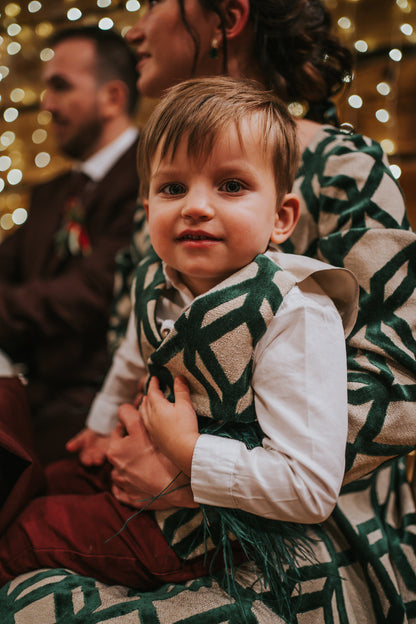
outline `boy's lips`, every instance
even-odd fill
[[[204,241],[219,241],[219,238],[209,233],[202,231],[191,231],[187,230],[179,234],[175,239],[180,242],[185,241],[193,241],[197,242]]]

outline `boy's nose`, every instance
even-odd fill
[[[184,204],[181,212],[182,218],[197,220],[210,220],[214,215],[214,209],[208,195],[201,193],[193,193],[187,195],[184,199]]]

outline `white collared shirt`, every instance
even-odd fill
[[[344,333],[340,316],[334,304],[312,278],[307,278],[287,295],[254,352],[252,387],[254,391],[256,414],[261,428],[266,436],[261,447],[249,450],[239,441],[206,434],[200,435],[193,452],[191,486],[196,502],[242,509],[261,516],[282,520],[306,523],[319,522],[329,516],[336,502],[343,479],[347,430],[347,374]],[[138,346],[134,315],[130,319],[126,338],[118,349],[102,390],[95,399],[87,423],[90,428],[104,434],[110,433],[117,422],[117,409],[123,402],[132,402],[137,392],[138,381],[147,373]],[[191,293],[169,273],[173,296],[159,299],[156,318],[162,330],[168,330],[192,297]]]
[[[94,154],[88,159],[76,165],[75,169],[81,171],[89,176],[93,182],[100,182],[124,152],[131,146],[138,136],[138,130],[133,127],[128,127],[122,134],[109,144]]]
[[[11,360],[9,357],[5,352],[0,349],[0,376],[14,376],[16,373]]]

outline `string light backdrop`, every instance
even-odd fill
[[[414,129],[416,120],[416,8],[414,0],[327,0],[326,5],[331,11],[338,34],[356,54],[356,67],[351,85],[346,95],[338,104],[340,117],[354,126],[358,130],[380,142],[390,161],[393,174],[399,181],[405,193],[411,223],[416,227],[416,134]]]
[[[0,10],[0,240],[26,220],[30,189],[32,185],[49,178],[70,165],[69,161],[58,153],[49,126],[49,114],[41,110],[42,86],[40,80],[42,66],[51,56],[52,52],[47,46],[47,38],[57,29],[74,24],[98,24],[103,30],[114,26],[123,34],[138,18],[141,8],[138,0],[32,0],[28,2],[8,2]],[[357,130],[380,141],[391,162],[392,170],[404,189],[412,223],[416,225],[416,134],[414,130],[416,114],[416,10],[413,0],[326,0],[325,4],[332,14],[334,28],[343,41],[356,53],[356,67],[346,93],[336,99],[341,121],[352,124]],[[142,98],[136,123],[143,124],[154,103]],[[291,110],[295,115],[302,115],[306,112],[302,103],[292,103]]]

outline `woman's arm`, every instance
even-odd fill
[[[390,457],[406,454],[414,448],[416,437],[415,403],[416,399],[416,324],[416,236],[410,229],[401,192],[389,169],[387,160],[379,144],[358,134],[345,135],[334,129],[324,130],[304,153],[294,189],[302,198],[302,215],[291,241],[283,246],[285,250],[314,256],[336,266],[344,266],[354,273],[360,285],[360,303],[357,323],[347,342],[348,367],[349,425],[345,483],[365,475]]]

